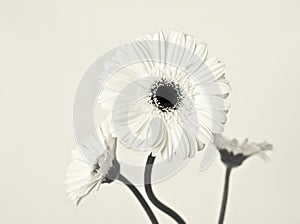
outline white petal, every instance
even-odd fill
[[[200,68],[193,72],[193,75],[196,79],[198,83],[204,84],[208,84],[216,81],[219,79],[224,78],[225,73],[226,69],[225,65],[216,58],[209,58],[211,59],[207,59],[204,64]]]
[[[197,46],[195,50],[195,53],[199,58],[203,63],[206,60],[208,52],[208,48],[206,44],[204,43],[202,43],[198,45]]]
[[[146,142],[147,148],[156,148],[160,150],[152,150],[155,151],[159,151],[162,149],[162,145],[166,144],[165,143],[166,133],[166,127],[162,119],[156,118],[155,118],[151,120],[149,128],[147,132]]]
[[[185,35],[183,33],[175,31],[172,31],[168,36],[166,40],[167,40],[167,42],[173,43],[179,45],[183,47],[185,47]]]
[[[204,154],[200,163],[200,171],[203,171],[208,168],[209,165],[213,162],[216,157],[218,151],[215,145],[213,144],[208,144],[204,151]]]
[[[186,63],[185,67],[187,71],[191,74],[192,74],[196,73],[194,72],[202,68],[205,62],[207,57],[208,51],[207,45],[205,43],[201,43],[201,44],[196,46],[194,53],[193,51],[193,56],[194,57],[190,58],[189,63]]]
[[[194,95],[195,101],[195,106],[196,108],[201,110],[202,108],[207,109],[213,110],[226,111],[228,110],[230,106],[227,100],[223,98],[218,96],[200,95],[196,95],[195,97]]]
[[[197,45],[195,39],[191,36],[180,32],[173,31],[169,35],[166,41],[171,44],[168,45],[166,58],[169,63],[177,66],[188,72],[192,72],[201,66],[205,60],[207,56],[207,48],[206,44]]]
[[[66,177],[66,187],[67,193],[69,200],[71,200],[76,207],[82,202],[89,193],[90,192],[95,188],[95,186],[101,182],[102,178],[101,176],[93,177],[92,177],[91,173],[92,169],[88,162],[81,155],[78,149],[77,148],[72,151],[72,161],[69,166],[67,170]]]
[[[97,102],[103,109],[108,110],[112,110],[113,104],[114,103],[117,96],[118,96],[116,92],[109,90],[103,90],[99,96],[98,97]]]
[[[165,41],[165,38],[163,33],[162,30],[159,30],[153,34],[150,34],[146,35],[136,38],[135,42],[136,41],[141,41],[150,40],[154,40]]]
[[[220,82],[215,82],[208,85],[202,85],[202,89],[203,88],[206,95],[213,95],[217,96],[218,95],[222,95],[230,93],[231,89],[230,85],[226,83]]]

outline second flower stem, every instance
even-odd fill
[[[145,169],[144,181],[145,183],[145,188],[147,195],[152,203],[158,208],[165,213],[174,219],[177,223],[181,224],[185,224],[185,222],[177,213],[167,206],[157,199],[157,198],[154,194],[153,189],[152,191],[151,178],[152,170],[155,159],[156,158],[151,155],[149,155],[147,161]]]
[[[232,169],[232,167],[227,166],[226,168],[225,181],[223,195],[222,204],[220,214],[219,220],[218,224],[223,224],[226,210],[228,196],[229,186],[229,182],[230,176]]]

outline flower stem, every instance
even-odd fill
[[[224,219],[225,215],[226,208],[228,196],[229,186],[229,182],[230,176],[232,169],[232,167],[227,166],[226,169],[225,181],[224,188],[222,204],[220,213],[219,222],[217,223],[222,224],[223,224]]]
[[[158,224],[158,221],[155,216],[149,205],[148,205],[146,201],[142,195],[138,190],[127,178],[120,174],[119,175],[118,180],[125,184],[132,192],[136,197],[141,204],[150,219],[152,224]]]
[[[147,195],[152,203],[158,208],[171,217],[178,223],[181,224],[185,224],[185,221],[174,211],[168,207],[158,200],[154,193],[152,189],[151,182],[151,177],[153,165],[155,159],[156,158],[151,155],[149,155],[147,161],[145,171],[144,182],[145,180],[145,188]]]

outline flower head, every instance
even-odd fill
[[[93,191],[99,189],[101,183],[110,183],[118,177],[120,168],[119,164],[116,159],[115,155],[116,153],[117,139],[110,134],[106,132],[106,127],[105,129],[103,124],[102,127],[98,129],[98,136],[102,142],[106,146],[106,150],[101,153],[95,154],[95,158],[93,163],[88,162],[88,160],[83,157],[78,146],[72,151],[72,160],[67,170],[66,177],[66,182],[67,194],[69,199],[76,207],[80,205],[87,196]]]
[[[231,90],[229,84],[225,77],[225,65],[215,58],[207,59],[207,44],[196,44],[194,37],[178,32],[172,32],[167,38],[160,30],[153,35],[148,35],[124,46],[123,51],[118,52],[112,59],[105,68],[111,75],[100,92],[98,100],[99,104],[105,109],[112,111],[112,123],[114,127],[114,131],[118,138],[126,147],[139,150],[149,150],[155,156],[159,154],[170,160],[174,154],[178,154],[184,158],[194,156],[197,150],[203,149],[203,146],[213,142],[213,135],[223,133],[226,116],[229,106],[225,99]],[[140,59],[134,62],[130,61],[131,54],[137,54]],[[116,65],[121,65],[115,70],[109,70]]]
[[[266,151],[272,150],[273,146],[270,144],[266,142],[258,143],[250,142],[249,144],[248,139],[245,139],[243,143],[240,144],[237,139],[231,139],[224,138],[221,144],[218,148],[220,153],[222,162],[227,166],[232,167],[236,167],[240,165],[248,158],[254,155],[259,155],[262,159],[267,160],[268,158],[266,154]]]

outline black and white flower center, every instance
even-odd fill
[[[176,110],[181,100],[181,94],[179,86],[173,82],[167,82],[166,80],[162,80],[157,82],[151,87],[150,100],[150,102],[163,112],[165,112],[169,111],[173,109]]]

